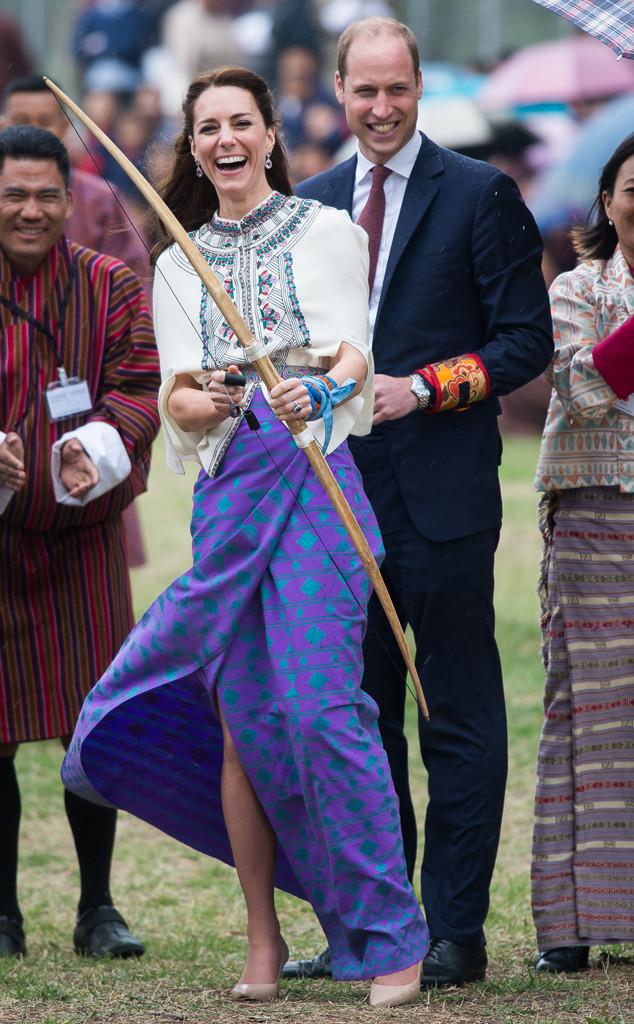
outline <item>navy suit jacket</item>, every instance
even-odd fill
[[[553,352],[552,328],[547,291],[541,270],[542,240],[514,181],[497,168],[441,148],[423,135],[421,148],[406,189],[388,261],[375,326],[373,344],[376,373],[402,377],[429,363],[475,352],[484,363],[492,384],[490,397],[463,410],[426,414],[417,410],[397,420],[382,423],[366,438],[350,438],[351,448],[363,475],[375,457],[388,458],[406,507],[418,530],[429,539],[443,542],[501,524],[501,502],[498,473],[502,447],[497,422],[499,398],[544,372]],[[351,212],[357,156],[296,186],[296,194]]]

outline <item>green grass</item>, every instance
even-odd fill
[[[76,861],[64,814],[59,776],[61,745],[52,742],[24,745],[17,756],[23,800],[19,883],[30,953],[23,962],[0,961],[0,1024],[211,1024],[274,1022],[345,1024],[378,1020],[367,1004],[367,985],[325,981],[284,983],[284,999],[272,1005],[234,1005],[226,999],[227,990],[239,974],[245,953],[243,904],[234,871],[175,842],[126,814],[120,814],[113,878],[113,894],[132,928],[147,944],[147,955],[138,961],[91,962],[77,958],[72,951],[73,918],[78,889]],[[430,1024],[630,1024],[634,1021],[634,982],[627,948],[611,947],[601,961],[593,949],[591,972],[571,977],[535,976],[530,967],[535,954],[528,877],[535,756],[541,720],[542,677],[535,584],[540,551],[532,479],[538,447],[535,438],[506,438],[502,476],[506,512],[496,567],[497,632],[503,662],[509,714],[510,766],[504,824],[487,925],[490,965],[486,983],[427,995],[416,1006],[378,1013],[380,1019],[424,1020]],[[148,557],[147,565],[132,572],[135,607],[138,614],[190,563],[189,525],[194,466],[182,478],[167,472],[161,442],[157,443],[148,493],[138,500]],[[309,906],[281,893],[278,902],[284,931],[294,954],[313,955],[325,942]],[[425,804],[425,776],[417,753],[414,699],[408,705],[412,779],[417,809],[421,822]]]

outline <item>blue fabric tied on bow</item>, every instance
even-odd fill
[[[301,382],[307,389],[311,402],[311,415],[308,417],[309,421],[323,418],[325,434],[324,443],[322,447],[322,454],[326,453],[331,438],[333,422],[333,407],[339,404],[347,398],[357,385],[357,381],[349,377],[340,385],[335,385],[331,391],[325,378],[308,376],[301,378]],[[320,406],[316,409],[316,398]],[[334,383],[333,378],[327,378]]]

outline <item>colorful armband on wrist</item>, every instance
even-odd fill
[[[490,379],[482,362],[476,355],[468,354],[441,362],[429,364],[424,368],[414,371],[423,377],[434,391],[436,397],[435,404],[430,406],[426,411],[430,413],[464,409],[476,402],[486,399],[490,393]]]
[[[323,414],[321,410],[322,396],[325,396],[327,401],[330,401],[329,394],[338,387],[335,380],[327,375],[317,375],[303,378],[302,382],[306,388],[311,402],[311,411],[307,419],[310,420],[321,418]]]

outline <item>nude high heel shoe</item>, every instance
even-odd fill
[[[403,1005],[415,1001],[420,994],[420,982],[422,963],[418,965],[417,978],[409,984],[393,986],[372,983],[370,990],[369,1002],[371,1007],[383,1007]]]
[[[245,1000],[260,1001],[271,1001],[279,998],[279,977],[275,983],[239,983],[230,991],[229,998],[235,1001]],[[282,969],[288,958],[289,952],[287,945],[283,939],[280,954],[280,958],[279,975],[281,976]]]

